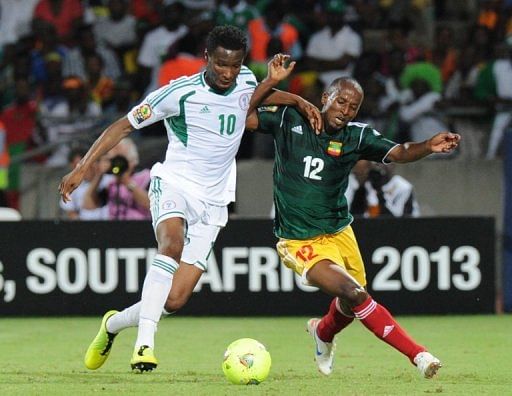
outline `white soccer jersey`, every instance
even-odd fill
[[[235,180],[235,158],[245,127],[245,122],[251,96],[258,84],[254,75],[247,67],[243,66],[234,86],[224,93],[218,93],[207,85],[203,73],[177,79],[150,94],[137,106],[128,113],[128,119],[133,127],[137,129],[144,127],[160,120],[164,120],[169,140],[165,161],[154,165],[151,171],[151,176],[157,176],[207,202],[216,205],[225,205],[234,200]]]

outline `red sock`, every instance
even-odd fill
[[[375,302],[370,296],[366,301],[360,305],[353,308],[354,314],[363,324],[367,328],[373,332],[376,336],[396,349],[408,357],[414,365],[413,360],[417,354],[427,350],[423,346],[416,344],[412,338],[406,333],[394,319],[386,308]]]
[[[353,317],[349,317],[341,313],[337,306],[337,298],[334,298],[331,303],[329,309],[328,313],[321,319],[317,326],[317,334],[320,339],[325,342],[332,342],[334,336],[351,323],[354,319]]]

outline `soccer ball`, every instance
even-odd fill
[[[223,371],[226,377],[231,383],[239,385],[258,384],[264,381],[268,376],[271,365],[271,358],[269,353],[263,344],[253,339],[247,338],[243,338],[235,341],[228,346],[224,354],[224,359],[222,365]]]

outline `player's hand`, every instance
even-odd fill
[[[319,135],[323,128],[323,121],[319,109],[314,105],[305,99],[301,98],[298,103],[297,108],[301,114],[303,114],[308,120],[311,126],[314,130],[317,135]]]
[[[453,151],[457,147],[461,137],[459,134],[448,132],[442,132],[437,134],[431,138],[428,142],[432,153],[449,153]]]
[[[296,63],[295,61],[289,62],[291,56],[278,53],[268,63],[268,67],[267,78],[276,82],[277,83],[286,79],[290,75],[294,68]]]
[[[62,201],[66,203],[66,202],[70,201],[70,194],[80,185],[83,180],[85,172],[79,168],[75,168],[75,169],[63,177],[59,186],[59,192],[61,196]]]

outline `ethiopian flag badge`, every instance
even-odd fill
[[[342,142],[334,141],[330,141],[327,149],[327,153],[331,156],[335,157],[339,157],[342,153]]]

